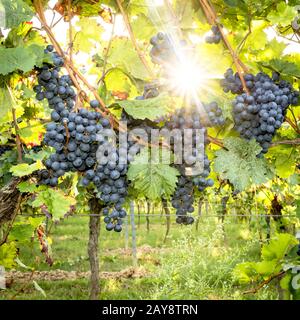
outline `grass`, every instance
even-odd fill
[[[139,267],[146,271],[149,276],[141,278],[111,278],[101,281],[102,294],[100,298],[112,300],[117,299],[278,299],[277,290],[273,284],[252,296],[242,294],[244,288],[236,284],[232,276],[232,270],[237,263],[249,260],[258,260],[260,252],[259,238],[256,229],[249,230],[248,224],[228,218],[224,225],[224,230],[215,218],[204,217],[200,220],[198,232],[194,226],[180,226],[172,222],[170,234],[165,244],[163,240],[165,235],[165,218],[151,217],[150,232],[147,232],[145,219],[141,218],[141,223],[137,230],[137,247],[143,250],[138,250],[138,261]],[[51,229],[54,265],[50,267],[44,262],[44,258],[37,247],[20,246],[20,258],[23,263],[40,271],[58,270],[75,271],[89,271],[89,265],[87,253],[88,231],[88,218],[81,218],[71,217]],[[89,294],[89,286],[88,279],[58,281],[38,281],[39,286],[45,291],[46,297],[30,283],[26,285],[16,282],[9,289],[0,292],[0,300],[13,298],[34,300],[39,299],[68,300],[87,299]],[[117,272],[132,267],[133,261],[130,253],[131,245],[131,236],[130,232],[126,241],[126,231],[119,234],[106,232],[102,225],[100,237],[100,261],[101,271],[112,271]]]

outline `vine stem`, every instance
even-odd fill
[[[72,0],[67,0],[67,8],[69,23],[69,49],[70,61],[73,62],[73,35],[72,20],[71,22],[72,18],[71,1]]]
[[[282,276],[287,272],[284,271],[282,271],[277,274],[271,276],[267,279],[262,282],[255,288],[248,290],[242,293],[245,294],[252,294],[256,293],[266,285],[270,283],[273,279],[278,278]]]
[[[298,139],[288,140],[282,140],[273,142],[270,147],[275,147],[279,145],[300,145],[300,138],[296,138]],[[220,147],[225,149],[223,141],[217,138],[210,136],[208,136],[208,140],[212,143],[216,145],[220,146]]]
[[[23,162],[22,153],[22,146],[21,139],[19,133],[19,127],[17,121],[16,114],[16,110],[14,106],[12,106],[12,114],[14,126],[16,137],[16,142],[18,158],[18,163],[22,163]],[[10,95],[13,102],[13,104],[15,104],[15,100],[11,90],[9,86],[7,85],[6,85]]]
[[[247,87],[244,79],[243,74],[244,73],[248,72],[248,68],[244,65],[238,57],[237,53],[235,51],[228,40],[225,34],[221,24],[218,22],[217,15],[214,9],[212,4],[207,0],[199,0],[201,6],[204,12],[209,23],[212,24],[217,25],[217,26],[222,37],[224,43],[231,55],[234,63],[236,67],[238,74],[243,86],[244,91],[249,95],[249,91]]]
[[[22,286],[10,299],[11,300],[15,300],[18,295],[26,289],[29,285],[32,279],[35,272],[35,270],[32,270],[29,278],[27,282],[25,282]]]
[[[112,116],[110,112],[107,108],[104,102],[99,95],[97,91],[85,78],[76,68],[70,59],[63,51],[55,37],[51,29],[48,25],[43,11],[43,6],[40,0],[34,0],[34,6],[38,15],[38,17],[43,27],[50,39],[59,55],[61,55],[65,60],[65,66],[67,70],[70,75],[73,82],[79,93],[85,101],[89,101],[85,93],[82,89],[75,75],[79,78],[99,102],[103,110],[102,112],[100,109],[101,115],[105,115],[109,114],[112,120]],[[116,120],[114,118],[114,123]]]
[[[284,120],[290,124],[290,125],[294,130],[296,132],[299,134],[300,134],[300,130],[297,124],[293,123],[293,121],[291,119],[287,118]]]
[[[22,155],[22,145],[19,133],[18,134],[19,128],[17,122],[16,115],[16,111],[14,107],[12,109],[12,114],[13,118],[14,126],[16,133],[16,142],[18,157],[18,162],[21,163],[23,162]]]
[[[271,147],[274,147],[278,145],[300,145],[300,138],[299,138],[292,140],[288,140],[276,141],[271,144]]]
[[[107,61],[110,49],[111,49],[112,42],[114,35],[115,31],[116,17],[114,13],[113,18],[113,24],[109,41],[105,54],[104,59],[102,75],[98,82],[99,85],[102,82],[104,82],[104,80],[108,72],[106,70],[107,65]]]
[[[155,78],[155,75],[144,56],[139,47],[133,32],[129,19],[122,5],[120,0],[116,0],[117,3],[123,17],[124,22],[128,31],[132,42],[139,57],[141,61],[142,62],[151,78]]]

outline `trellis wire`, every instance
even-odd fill
[[[279,217],[284,218],[288,217],[292,218],[297,216],[294,215],[282,215],[262,214],[252,214],[254,215],[246,214],[248,215],[240,214],[225,214],[226,217]],[[141,217],[159,217],[161,218],[170,216],[171,217],[179,217],[184,216],[186,215],[166,214],[162,215],[159,213],[157,214],[140,214],[139,216]],[[71,217],[103,217],[103,215],[99,214],[74,214],[66,217],[66,218]],[[33,214],[35,215],[29,214],[22,214],[19,216],[28,217],[45,217],[45,215],[43,214]],[[212,215],[208,215],[204,214],[199,217],[219,217],[224,215],[221,212],[218,216],[218,214]],[[138,217],[138,216],[138,215],[134,213],[133,217]],[[198,216],[196,215],[190,215],[196,217]]]

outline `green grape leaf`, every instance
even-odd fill
[[[5,28],[9,29],[10,28],[17,27],[20,23],[31,20],[34,14],[32,10],[27,3],[21,0],[1,0],[0,3],[0,12],[1,10],[1,3],[3,8],[4,6],[5,12]]]
[[[148,42],[151,37],[158,32],[157,31],[157,30],[148,17],[144,14],[140,14],[133,20],[131,25],[135,36],[137,39],[144,40]]]
[[[20,183],[19,182],[18,188],[20,192],[25,193],[34,193],[38,191],[38,187],[33,183],[28,182],[30,181],[24,181]]]
[[[283,75],[292,76],[294,76],[300,78],[300,69],[299,64],[289,61],[285,59],[272,59],[266,64],[263,63],[262,65],[270,66],[272,69],[278,72]]]
[[[17,177],[21,177],[29,175],[38,170],[42,169],[43,167],[43,165],[41,161],[39,159],[38,161],[30,165],[26,163],[19,164],[11,167],[10,170],[10,171],[13,175]]]
[[[273,24],[279,24],[282,26],[286,26],[290,25],[292,20],[297,16],[297,11],[292,7],[286,4],[286,3],[282,1],[283,2],[278,3],[276,9],[277,10],[273,10],[268,14],[267,19]]]
[[[10,243],[6,243],[1,246],[0,247],[0,266],[2,266],[7,269],[11,269],[16,265],[15,260],[15,259],[17,256],[17,250],[16,243],[14,242],[8,242]]]
[[[112,42],[110,52],[109,50],[108,63],[115,67],[119,67],[124,70],[127,74],[129,74],[133,77],[143,80],[147,80],[149,77],[148,73],[145,67],[142,63],[130,40],[125,38],[115,38]]]
[[[267,156],[272,158],[274,167],[277,175],[282,178],[287,178],[293,174],[294,174],[296,166],[296,161],[298,154],[294,147],[290,146],[278,145],[280,146],[273,147],[268,154],[269,155]]]
[[[163,94],[154,98],[142,100],[124,100],[117,103],[130,115],[134,118],[143,120],[145,119],[154,120],[158,118],[167,114],[171,109],[174,105],[174,101],[165,94]]]
[[[34,161],[43,160],[46,158],[51,157],[49,156],[53,153],[52,152],[51,148],[47,148],[37,152],[36,152],[32,150],[27,154],[25,156],[26,159],[29,159]]]
[[[12,110],[13,102],[11,95],[8,89],[8,87],[4,86],[0,86],[0,123],[3,121],[5,121],[5,116],[6,116],[8,112]]]
[[[23,221],[21,222],[19,222],[15,223],[9,235],[9,239],[18,241],[20,243],[25,243],[29,244],[36,228],[36,227],[30,224],[31,223],[26,223]]]
[[[262,249],[262,258],[267,261],[277,260],[278,261],[284,258],[284,257],[292,247],[298,244],[298,242],[296,238],[292,235],[286,233],[282,234],[278,234],[275,239],[271,239],[269,243],[264,245]]]
[[[281,269],[281,265],[277,263],[279,262],[276,260],[272,260],[268,261],[262,260],[264,261],[258,262],[256,263],[255,268],[258,273],[264,277],[267,277],[271,275],[280,271]]]
[[[233,275],[236,280],[241,284],[247,284],[251,282],[253,278],[253,277],[257,276],[256,265],[256,263],[254,262],[245,262],[236,265],[233,271]]]
[[[39,66],[42,63],[44,55],[42,47],[34,44],[28,47],[6,48],[0,48],[0,61],[6,61],[0,64],[0,74],[5,75],[18,70],[25,72],[31,71],[35,65]]]
[[[168,198],[174,193],[176,186],[177,181],[177,177],[179,173],[176,169],[171,167],[163,161],[155,161],[148,159],[149,149],[145,148],[139,155],[137,155],[133,163],[130,165],[128,173],[128,179],[132,181],[135,189],[142,195],[152,200],[160,199],[163,197]],[[162,149],[162,158],[166,159],[170,154]]]
[[[148,14],[148,9],[150,5],[151,7],[151,3],[146,3],[145,0],[131,0],[127,2],[129,2],[129,5],[127,9],[130,14],[130,15],[135,16],[142,13],[146,15]]]
[[[224,1],[228,6],[233,7],[238,7],[239,3],[239,2],[243,2],[244,1],[236,0],[224,0]]]
[[[76,27],[80,28],[80,30],[76,35],[74,42],[74,48],[76,51],[80,51],[84,52],[89,53],[91,50],[99,40],[100,39],[103,32],[103,28],[101,26],[95,19],[89,18],[82,18],[76,23]]]
[[[231,137],[224,140],[224,145],[227,150],[223,149],[216,151],[216,157],[214,167],[216,171],[225,179],[229,179],[231,183],[235,186],[235,188],[241,191],[249,187],[253,184],[262,184],[272,177],[270,170],[265,159],[256,158],[262,149],[254,140],[248,141],[238,138]]]
[[[253,29],[251,33],[247,39],[247,47],[250,48],[252,49],[250,50],[260,50],[265,47],[268,42],[267,34],[265,33],[266,23],[262,21],[255,21],[255,24],[254,22],[251,24],[256,25]]]
[[[300,200],[297,200],[296,203],[296,207],[297,205],[296,210],[296,215],[299,220],[300,218]]]
[[[54,220],[57,220],[64,216],[70,209],[71,206],[75,204],[75,200],[71,197],[65,196],[63,192],[59,190],[55,190],[50,188],[47,189],[42,191],[38,193],[36,199],[32,202],[32,206],[38,208],[43,205],[46,205],[48,210],[53,217]]]

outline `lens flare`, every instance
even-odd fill
[[[201,73],[201,66],[197,65],[196,61],[190,60],[179,62],[178,66],[172,67],[174,68],[168,75],[171,87],[179,91],[181,95],[186,96],[195,94],[203,84],[204,84],[205,80]]]

